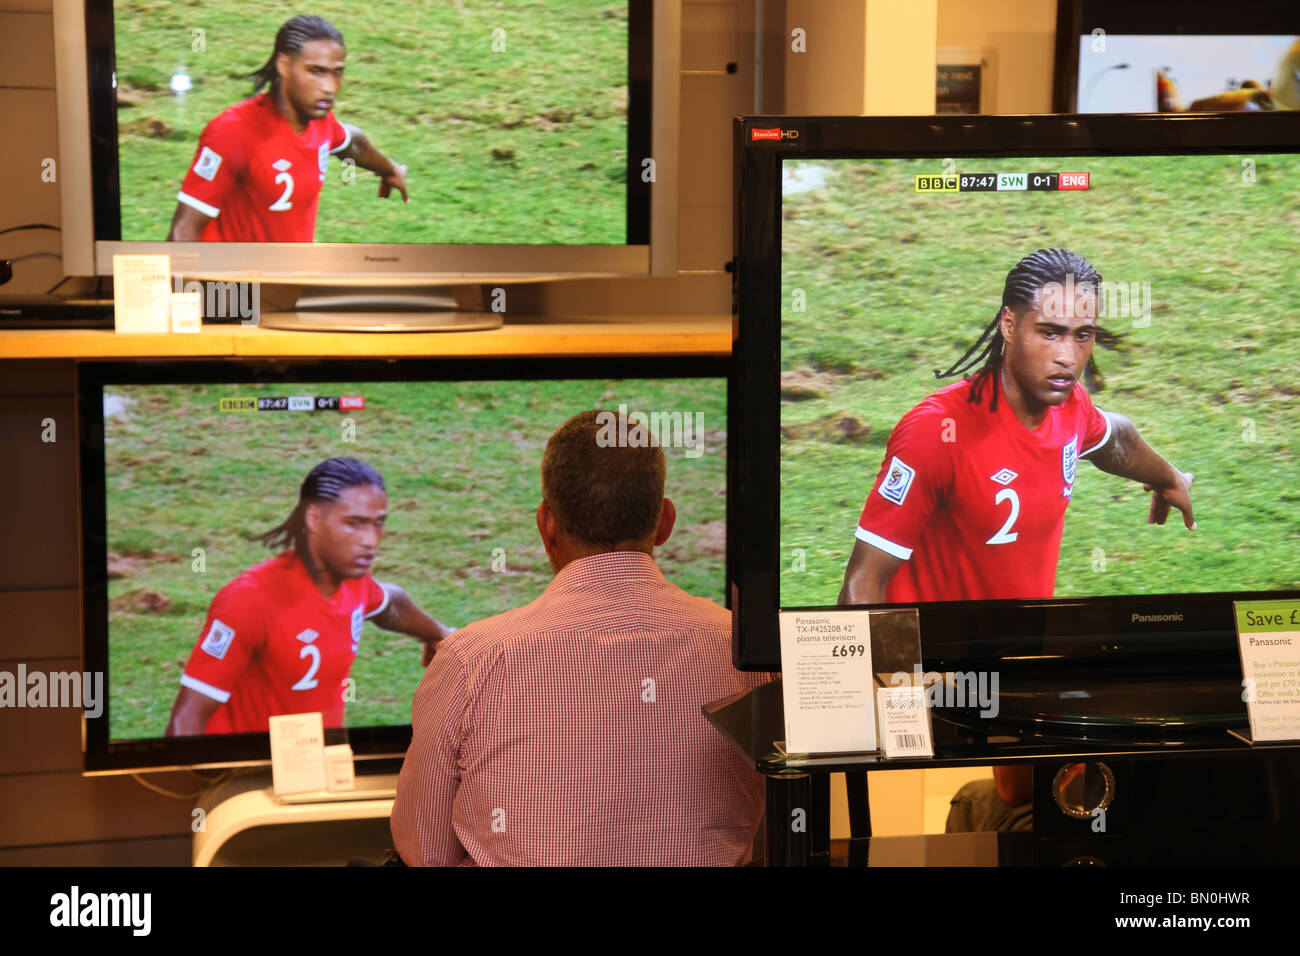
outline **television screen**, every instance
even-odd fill
[[[835,604],[854,532],[899,555],[940,531],[924,524],[951,509],[963,512],[944,533],[979,546],[985,567],[908,556],[918,566],[897,600],[1118,595],[1288,589],[1300,582],[1300,493],[1290,486],[1300,454],[1300,389],[1292,384],[1300,356],[1284,286],[1290,262],[1300,255],[1300,235],[1277,213],[1300,201],[1300,154],[1259,156],[1026,156],[959,159],[952,178],[932,159],[791,159],[783,164],[781,260],[781,549],[806,551],[804,564],[781,566],[782,606]],[[1103,335],[1084,330],[1097,369],[1086,402],[1128,418],[1147,445],[1190,476],[1195,532],[1177,519],[1153,526],[1141,485],[1089,466],[1090,452],[1108,438],[1108,422],[1081,414],[1027,490],[1029,458],[1004,445],[964,406],[993,404],[994,382],[977,402],[956,384],[983,368],[985,347],[1003,334],[988,327],[1001,308],[1005,288],[1049,273],[1057,260],[1076,270],[1042,280],[1060,283],[1061,313],[1072,273],[1082,289],[1088,265],[1100,280],[1090,324],[1116,336],[1111,349]],[[1043,325],[1048,373],[1061,376],[1060,391],[1089,389],[1079,355],[1055,347],[1069,333]],[[1005,396],[995,421],[1018,436]],[[936,440],[896,432],[932,424]],[[1037,255],[1037,250],[1066,250],[1076,257]],[[967,424],[984,446],[968,445]],[[977,483],[968,501],[960,482]],[[938,393],[922,413],[905,416]],[[1274,556],[1261,567],[1260,548]]]
[[[1096,652],[1104,634],[1195,632],[1231,652],[1230,595],[1294,593],[1300,585],[1300,499],[1296,490],[1300,393],[1292,384],[1300,350],[1291,333],[1285,276],[1300,247],[1289,212],[1300,197],[1296,118],[1277,115],[1199,118],[772,119],[783,139],[763,142],[764,120],[742,122],[738,283],[740,316],[732,438],[741,510],[775,519],[733,536],[739,662],[774,666],[776,610],[854,604],[921,605],[923,640],[967,636],[1074,634]],[[1163,483],[1157,497],[1125,473]]]
[[[126,0],[100,0],[107,7],[92,23],[110,23],[115,86],[95,92],[112,97],[117,143],[100,158],[120,208],[120,240],[165,241],[178,221],[205,240],[352,243],[620,245],[643,240],[644,186],[640,166],[630,171],[631,144],[644,151],[649,117],[644,90],[632,82],[632,26],[648,7],[591,0],[560,4],[479,0],[450,4],[401,3],[380,8],[323,0],[302,17],[287,9],[243,2],[198,8],[178,0],[150,4],[147,11]]]
[[[1055,103],[1057,112],[1106,113],[1252,111],[1300,108],[1300,12],[1294,4],[1277,0],[1197,0],[1176,4],[1139,4],[1109,0],[1063,0],[1059,6]]]
[[[569,361],[553,363],[435,363],[381,366],[88,366],[82,370],[85,419],[87,660],[107,670],[108,706],[102,721],[91,721],[89,770],[266,758],[266,735],[250,726],[272,713],[322,710],[327,727],[345,728],[359,753],[402,753],[409,735],[410,702],[424,668],[418,639],[374,626],[396,584],[422,612],[452,628],[529,603],[543,591],[553,574],[536,529],[540,462],[547,438],[567,417],[592,407],[647,418],[668,459],[666,494],[678,505],[677,531],[655,555],[667,578],[690,593],[724,602],[726,405],[725,365],[684,359],[647,370],[645,363]],[[325,595],[294,550],[295,507],[306,479],[323,488],[350,469],[378,476],[383,494],[347,503],[329,562],[350,569],[332,595]],[[186,689],[222,705],[201,730],[177,721],[177,701]],[[240,627],[290,638],[247,649],[239,646]],[[234,683],[244,690],[245,704],[230,700]]]

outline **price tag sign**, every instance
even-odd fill
[[[930,717],[927,707],[927,690],[922,686],[880,687],[876,689],[882,749],[886,757],[932,757],[934,753]]]
[[[1251,735],[1254,742],[1300,740],[1300,600],[1234,602],[1243,677],[1243,696],[1247,704]]]
[[[855,610],[780,613],[779,618],[787,753],[830,753],[876,751],[877,747],[871,657],[870,612]]]
[[[171,330],[175,333],[197,333],[201,330],[202,316],[202,300],[199,292],[173,292],[170,297],[171,307]]]
[[[169,255],[127,255],[113,255],[115,333],[168,333],[171,288]]]
[[[320,712],[278,716],[268,717],[273,780],[273,792],[277,795],[292,794],[326,789],[326,777],[324,751],[323,717]]]

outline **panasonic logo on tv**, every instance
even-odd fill
[[[396,256],[386,257],[381,257],[368,255],[362,256],[366,262],[396,262],[400,261],[400,258]]]
[[[1180,612],[1174,612],[1165,614],[1145,614],[1133,613],[1131,616],[1131,623],[1148,623],[1171,622],[1180,622],[1184,620],[1184,615]]]

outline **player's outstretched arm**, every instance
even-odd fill
[[[846,568],[844,581],[838,600],[839,605],[875,604],[884,602],[886,585],[903,563],[903,559],[893,556],[861,540],[857,540]]]
[[[378,626],[384,629],[414,636],[424,643],[423,663],[426,667],[434,656],[435,644],[453,631],[421,610],[401,586],[391,583],[380,584],[388,592],[388,603],[384,610],[370,619]]]
[[[204,734],[209,720],[220,706],[219,702],[187,687],[180,687],[164,736],[194,736]]]
[[[1089,460],[1103,471],[1143,483],[1144,490],[1153,492],[1148,523],[1164,524],[1172,507],[1179,510],[1188,529],[1196,528],[1190,497],[1193,475],[1179,470],[1151,448],[1142,438],[1134,424],[1125,416],[1112,412],[1105,412],[1111,423],[1111,436],[1108,442],[1089,456]]]
[[[200,241],[202,231],[213,218],[182,202],[178,202],[167,239],[173,241],[195,242]]]
[[[405,178],[406,167],[395,163],[373,145],[361,129],[353,124],[344,124],[350,135],[348,145],[336,155],[342,160],[350,159],[357,165],[373,172],[380,177],[379,198],[387,198],[394,188],[401,192],[404,202],[409,202]]]

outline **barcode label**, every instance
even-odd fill
[[[896,746],[903,749],[914,749],[923,747],[923,740],[921,735],[917,734],[895,733],[893,736]]]

